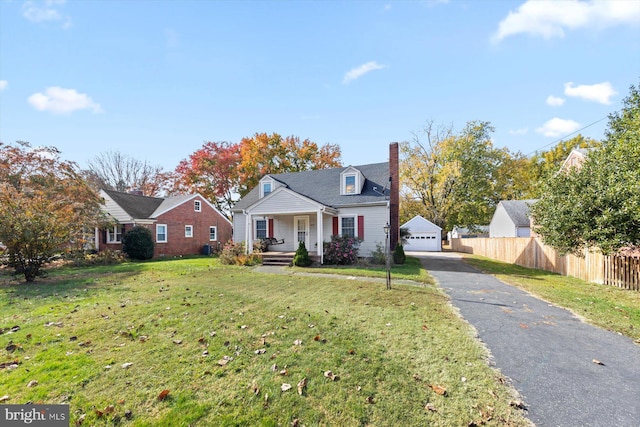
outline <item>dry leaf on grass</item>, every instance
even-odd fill
[[[427,403],[424,409],[428,411],[435,412],[437,412],[437,410],[433,404],[431,403]]]
[[[438,385],[428,384],[428,385],[435,393],[439,395],[446,396],[446,389],[443,387]]]
[[[604,366],[604,363],[596,359],[594,359],[591,361],[595,364],[599,365]]]
[[[127,362],[123,364],[120,366],[124,369],[127,369],[133,365],[133,363],[131,362]]]
[[[297,385],[298,394],[300,395],[303,395],[304,389],[305,389],[307,384],[307,380],[305,376]]]
[[[325,371],[323,375],[325,375],[323,376],[330,379],[333,381],[335,381],[339,379],[339,377],[335,375],[332,371],[328,370],[329,371]]]
[[[281,386],[282,393],[283,392],[285,392],[291,389],[292,388],[291,384],[285,383],[284,382]]]
[[[157,399],[158,401],[162,401],[166,399],[168,396],[170,392],[168,389],[164,389],[158,396]]]

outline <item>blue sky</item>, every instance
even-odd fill
[[[343,163],[356,165],[388,160],[388,142],[409,140],[430,121],[460,129],[470,120],[490,121],[495,128],[494,145],[529,155],[595,122],[580,133],[601,139],[609,113],[618,110],[631,85],[640,83],[640,1],[353,1],[59,0],[37,1],[0,0],[0,140],[6,143],[22,140],[60,148],[63,157],[85,166],[86,161],[100,153],[113,149],[171,170],[206,141],[238,141],[257,132],[278,133],[341,146]]]

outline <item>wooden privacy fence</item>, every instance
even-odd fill
[[[457,238],[451,239],[451,249],[457,252],[470,253],[505,262],[531,268],[540,269],[578,278],[587,281],[640,291],[640,258],[625,256],[605,256],[595,251],[585,251],[584,257],[579,257],[572,255],[559,255],[556,250],[543,244],[539,238]]]

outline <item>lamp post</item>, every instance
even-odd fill
[[[388,290],[391,289],[391,285],[390,264],[390,254],[389,237],[390,227],[389,223],[385,223],[387,224],[383,227],[385,234],[385,243],[386,257],[385,255],[386,261],[386,287]]]

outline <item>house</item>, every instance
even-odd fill
[[[407,229],[410,235],[407,238],[404,247],[404,251],[442,251],[442,228],[431,222],[419,215],[416,216],[402,225],[401,226],[402,229]]]
[[[592,149],[586,148],[574,148],[570,153],[565,160],[561,166],[560,171],[566,172],[574,168],[580,168],[586,159],[587,154]]]
[[[111,218],[116,221],[116,225],[107,230],[96,230],[96,239],[99,252],[106,249],[118,250],[122,249],[122,237],[126,231],[138,225],[145,226],[151,230],[154,238],[154,257],[200,254],[210,249],[216,250],[232,237],[232,223],[207,200],[199,194],[164,197],[153,197],[107,190],[101,190],[100,194],[105,201],[104,209]]]
[[[477,226],[466,227],[462,227],[454,226],[451,232],[448,233],[449,240],[452,238],[474,238],[489,237],[489,226],[484,225],[482,226],[475,225]]]
[[[366,257],[376,250],[376,245],[386,241],[385,225],[390,223],[389,232],[390,243],[394,246],[398,240],[399,228],[399,188],[398,143],[391,143],[389,150],[389,162],[327,169],[267,175],[261,178],[258,185],[232,207],[234,242],[245,242],[248,251],[252,251],[254,242],[267,238],[273,238],[282,243],[272,249],[283,252],[295,251],[302,240],[310,254],[323,261],[323,242],[329,242],[332,235],[356,237],[360,240],[359,256]]]
[[[489,237],[531,237],[532,232],[531,221],[529,214],[529,207],[536,202],[536,199],[530,199],[528,200],[506,200],[500,201],[495,211],[489,226]]]

